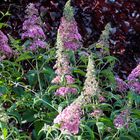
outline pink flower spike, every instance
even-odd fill
[[[82,113],[81,108],[80,106],[75,104],[71,104],[71,105],[67,107],[60,113],[59,114],[54,120],[54,123],[60,124],[60,130],[63,131],[64,131],[71,134],[77,134],[79,131],[80,120]]]

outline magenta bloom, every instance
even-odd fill
[[[119,129],[123,127],[124,127],[128,128],[129,114],[128,110],[125,110],[121,112],[114,120],[114,126]]]
[[[77,93],[77,89],[76,88],[68,87],[60,87],[60,88],[56,90],[55,95],[65,96],[71,93],[72,94],[76,94]]]
[[[128,84],[130,88],[131,89],[137,93],[140,94],[140,63],[136,68],[132,70],[132,71],[129,75],[127,79],[128,80]]]
[[[73,20],[68,20],[64,17],[61,18],[61,23],[59,27],[58,31],[60,35],[65,48],[70,50],[74,50],[74,51],[81,47],[81,42],[82,38],[78,31],[77,23],[76,22],[74,18],[71,19]]]
[[[9,45],[8,44],[8,39],[6,35],[1,31],[0,32],[0,52],[1,52],[7,56],[10,57],[12,56],[13,52]]]
[[[46,44],[44,40],[46,39],[44,32],[41,26],[42,23],[38,13],[38,9],[36,8],[34,4],[31,3],[27,6],[26,13],[27,14],[25,20],[23,24],[23,28],[22,26],[23,32],[21,38],[24,39],[30,39],[31,42],[29,48],[27,49],[34,51],[39,47],[42,48],[46,48]]]
[[[54,123],[60,124],[60,130],[62,131],[66,131],[68,133],[73,134],[77,134],[79,131],[80,120],[82,113],[80,106],[75,104],[71,104],[71,105],[67,107],[54,119]]]
[[[126,92],[128,88],[128,84],[120,78],[118,77],[115,78],[116,82],[116,90],[120,92]]]

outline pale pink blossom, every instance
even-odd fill
[[[64,131],[71,134],[77,134],[79,131],[80,120],[82,113],[81,108],[80,106],[75,104],[70,104],[72,105],[68,106],[60,113],[59,114],[54,120],[54,123],[60,124],[60,130],[63,131]]]

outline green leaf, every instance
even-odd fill
[[[61,86],[55,85],[53,85],[48,88],[48,93],[53,92]]]
[[[120,136],[120,140],[137,140],[132,137],[128,135],[129,136]]]
[[[98,119],[100,120],[99,121],[104,123],[106,126],[110,127],[114,127],[113,124],[114,123],[110,120],[112,119],[110,119],[106,117],[107,118],[103,117]]]
[[[106,70],[103,70],[102,69],[101,74],[108,79],[110,83],[115,85],[115,80],[113,72],[109,69],[104,69]]]
[[[99,132],[103,134],[105,127],[104,123],[102,122],[96,122],[97,127]]]
[[[42,135],[41,136],[41,132],[39,135],[39,132],[42,128],[44,126],[44,122],[42,121],[35,121],[34,123],[35,131],[36,139],[39,140]]]
[[[30,52],[26,52],[22,54],[17,58],[16,62],[19,62],[24,60],[28,60],[33,58],[32,54]]]
[[[113,108],[110,104],[104,103],[103,103],[99,105],[103,110],[108,111],[113,109]]]
[[[30,70],[27,74],[26,76],[28,79],[30,85],[32,86],[36,84],[37,82],[37,71],[35,70]]]
[[[23,113],[23,115],[22,119],[27,121],[30,122],[34,121],[35,120],[34,116],[35,112],[32,110],[27,110],[27,111]]]
[[[135,118],[139,118],[140,120],[140,111],[135,109],[136,110],[132,110],[133,115],[131,115]]]
[[[90,140],[95,140],[95,136],[93,130],[87,125],[80,125],[86,129],[88,134],[89,134],[88,137],[88,138],[92,139]],[[90,136],[91,137],[89,137],[89,136]]]
[[[8,134],[8,130],[5,128],[3,128],[2,131],[4,138],[6,140],[6,138]]]
[[[80,74],[81,76],[85,76],[87,74],[82,70],[78,69],[74,69],[73,72],[74,73]]]
[[[0,24],[0,29],[4,28],[2,27],[7,27],[8,25],[9,24],[1,23]]]
[[[23,94],[25,93],[23,88],[21,87],[13,87],[13,91],[17,94],[21,96],[21,95],[25,95]]]
[[[8,89],[4,86],[0,86],[0,93],[4,94],[8,92]]]
[[[16,119],[20,124],[21,122],[21,116],[17,111],[13,110],[7,113],[9,114],[7,115],[11,116]]]
[[[115,57],[113,56],[107,56],[103,58],[106,60],[107,60],[107,62],[111,63],[115,63],[115,61],[119,60]]]

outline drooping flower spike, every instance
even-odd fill
[[[115,126],[118,130],[119,129],[123,127],[128,128],[129,127],[129,123],[130,119],[129,116],[130,114],[127,108],[126,110],[123,110],[119,115],[118,114],[114,120],[114,128]]]

